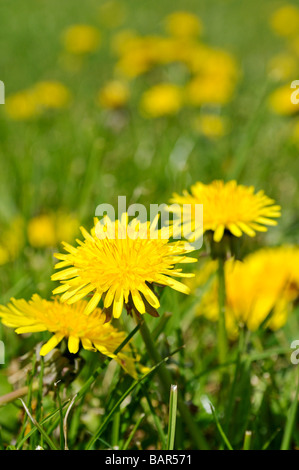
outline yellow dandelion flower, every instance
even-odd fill
[[[153,283],[170,287],[180,292],[189,293],[189,288],[172,277],[187,277],[192,275],[174,267],[175,264],[195,262],[196,260],[185,255],[193,250],[182,241],[170,242],[165,233],[166,228],[156,230],[157,219],[151,223],[141,223],[134,219],[129,225],[127,217],[123,216],[121,220],[112,221],[106,216],[105,221],[105,238],[100,233],[102,224],[98,222],[89,234],[82,226],[81,230],[85,240],[79,244],[76,248],[66,243],[63,244],[67,254],[55,254],[56,258],[62,261],[55,266],[63,269],[52,276],[53,281],[61,280],[62,285],[53,291],[54,294],[64,292],[60,300],[73,303],[91,293],[94,293],[85,310],[86,315],[92,312],[103,295],[105,310],[109,316],[120,317],[125,302],[127,310],[133,309],[141,314],[147,312],[157,316],[156,309],[161,305],[153,289]]]
[[[140,105],[141,111],[145,116],[155,118],[167,115],[173,115],[178,113],[181,108],[182,104],[182,91],[180,87],[176,85],[169,83],[162,83],[157,85],[156,85],[144,92],[141,99]]]
[[[1,227],[0,244],[0,266],[12,261],[16,259],[20,253],[24,245],[24,220],[20,217],[15,217],[8,225],[4,225]]]
[[[192,13],[185,11],[176,11],[167,16],[165,20],[165,28],[168,33],[176,37],[183,37],[185,38],[198,36],[202,31],[203,27],[200,18],[196,15]]]
[[[128,29],[123,29],[114,34],[111,41],[111,48],[113,53],[119,55],[117,56],[121,56],[124,55],[127,51],[135,47],[136,41],[138,44],[139,38],[138,34],[136,31]]]
[[[241,73],[240,67],[235,58],[231,53],[223,49],[213,48],[203,44],[196,44],[190,51],[190,56],[188,57],[187,63],[193,74],[211,77],[217,74],[218,81],[229,80],[235,84]]]
[[[48,109],[57,109],[66,107],[70,101],[70,93],[68,89],[61,83],[57,81],[43,81],[36,83],[32,90],[36,100],[37,104],[42,107]]]
[[[226,119],[218,115],[210,113],[204,113],[196,117],[193,121],[193,129],[198,132],[210,139],[216,139],[221,137],[227,134],[228,130],[228,123]]]
[[[109,357],[115,359],[130,375],[136,376],[133,357],[126,353],[129,349],[128,345],[120,352],[116,356],[114,352],[121,344],[125,339],[126,335],[115,328],[109,323],[105,323],[105,316],[100,309],[95,309],[91,315],[87,316],[83,313],[86,307],[87,301],[81,301],[71,306],[65,303],[60,302],[59,298],[57,297],[50,301],[43,299],[35,293],[30,301],[11,299],[10,303],[6,306],[0,306],[0,317],[3,324],[14,329],[17,334],[32,333],[47,331],[54,334],[42,347],[39,355],[44,356],[52,350],[65,338],[68,340],[68,350],[75,355],[79,350],[81,342],[83,348],[87,350],[96,350]]]
[[[40,110],[38,106],[34,92],[31,90],[24,90],[11,95],[6,98],[5,107],[5,111],[8,117],[13,120],[20,121],[26,120],[34,118],[40,114]]]
[[[101,35],[98,29],[90,25],[84,24],[76,24],[71,26],[64,31],[62,37],[62,41],[65,49],[68,53],[82,55],[84,54],[96,51],[99,47],[101,39]]]
[[[269,106],[272,111],[279,115],[291,115],[295,114],[299,112],[299,104],[293,103],[292,99],[292,95],[295,90],[291,88],[290,84],[287,84],[280,87],[273,91],[269,97]]]
[[[268,327],[274,330],[281,328],[286,322],[291,310],[292,304],[299,297],[299,248],[294,246],[284,246],[272,248],[265,248],[248,255],[242,262],[231,259],[225,263],[226,307],[226,325],[230,336],[235,338],[241,325],[246,325],[249,330],[254,331],[264,323]],[[210,321],[217,321],[219,313],[218,302],[218,279],[216,275],[218,261],[208,262],[204,270],[210,275],[204,278],[200,272],[194,278],[192,290],[207,285],[197,309],[198,314],[205,315]]]
[[[187,53],[185,48],[191,49],[189,43],[179,38],[166,38],[155,35],[148,35],[142,37],[131,31],[123,31],[115,36],[113,43],[113,48],[119,57],[116,67],[117,73],[124,76],[129,79],[134,78],[149,71],[154,65],[167,64],[179,61],[184,61]]]
[[[221,79],[216,75],[205,74],[203,75],[199,75],[193,78],[190,82],[186,84],[186,101],[193,106],[200,106],[208,104],[211,105],[225,105],[230,102],[234,94],[235,88],[235,83],[228,77],[224,77]]]
[[[272,15],[270,19],[270,24],[274,32],[278,35],[284,37],[290,37],[299,32],[299,9],[295,5],[287,4],[280,8],[275,11]]]
[[[115,109],[120,108],[125,106],[128,101],[129,97],[129,89],[126,83],[122,81],[118,80],[112,80],[105,85],[100,91],[98,95],[98,101],[99,105],[105,108],[111,109]]]
[[[198,182],[191,187],[191,194],[185,191],[182,196],[174,194],[171,202],[180,205],[189,204],[191,208],[189,212],[189,222],[192,221],[193,213],[192,207],[196,204],[203,204],[203,232],[210,231],[214,232],[213,237],[215,242],[220,242],[226,230],[236,237],[240,237],[245,233],[251,237],[256,235],[256,231],[267,231],[266,225],[272,226],[277,225],[277,221],[272,219],[280,216],[280,206],[274,204],[274,201],[265,195],[262,190],[256,193],[253,186],[238,185],[234,180],[226,183],[220,180],[216,180],[209,184],[205,184]],[[187,212],[185,211],[186,220],[187,218]]]
[[[8,97],[6,101],[5,111],[10,118],[14,120],[26,120],[40,116],[45,109],[56,109],[63,108],[69,104],[71,95],[68,89],[61,83],[57,81],[41,81],[26,90],[18,92]]]
[[[130,32],[124,38],[124,43],[118,46],[120,57],[116,65],[116,70],[119,74],[124,76],[129,79],[132,79],[150,70],[154,63],[155,50],[153,46],[153,42],[151,37],[142,37]]]
[[[58,245],[62,239],[68,242],[73,241],[77,232],[78,220],[73,216],[60,211],[56,213],[42,214],[36,216],[29,220],[27,228],[28,239],[31,246],[38,248],[54,247]]]
[[[202,44],[199,44],[190,49],[188,55],[188,47],[186,50],[185,62],[188,67],[194,76],[186,85],[186,99],[190,105],[199,106],[206,104],[226,105],[233,97],[240,74],[240,69],[234,57],[228,52],[221,49],[215,49]]]

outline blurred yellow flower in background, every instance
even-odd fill
[[[14,329],[17,334],[32,333],[48,331],[54,335],[42,347],[39,355],[44,356],[54,349],[65,337],[68,341],[68,349],[70,353],[75,354],[79,351],[80,342],[85,350],[98,351],[104,355],[114,359],[123,367],[125,371],[135,377],[137,376],[134,362],[134,358],[130,355],[130,349],[127,344],[122,351],[115,355],[114,352],[126,338],[126,334],[117,330],[109,323],[105,323],[106,316],[97,308],[91,315],[87,316],[84,313],[87,302],[81,301],[71,306],[65,303],[61,303],[58,297],[50,301],[43,299],[38,295],[34,294],[31,300],[27,301],[22,299],[18,300],[12,298],[7,306],[0,306],[0,317],[3,324]]]
[[[216,114],[210,113],[203,113],[196,116],[193,120],[193,129],[199,133],[203,134],[206,137],[210,139],[216,139],[222,137],[227,134],[228,130],[228,121],[223,117]]]
[[[168,33],[173,36],[178,37],[192,37],[200,35],[202,31],[203,27],[200,18],[196,15],[187,11],[175,11],[167,16],[165,20],[165,28]]]
[[[36,101],[35,93],[31,90],[25,90],[14,93],[6,98],[5,107],[5,111],[8,117],[13,120],[19,121],[27,120],[35,117],[39,115],[39,110],[38,105]]]
[[[62,240],[65,240],[69,242],[73,241],[78,231],[78,221],[75,216],[58,211],[57,213],[42,214],[34,217],[28,222],[27,231],[28,238],[30,245],[36,248],[57,247]]]
[[[247,256],[242,262],[231,259],[225,262],[226,308],[226,327],[231,338],[236,338],[239,328],[245,325],[250,331],[255,331],[265,322],[265,326],[275,330],[281,328],[286,322],[292,306],[299,294],[299,247],[293,246],[284,246],[272,248],[263,248]],[[218,279],[216,275],[218,261],[209,261],[203,265],[203,274],[200,270],[188,284],[193,292],[197,291],[202,296],[197,307],[197,313],[204,316],[212,321],[217,321],[219,313],[218,300]]]
[[[128,85],[124,82],[119,80],[111,80],[99,91],[98,96],[98,104],[105,108],[112,109],[116,109],[125,106],[129,99],[130,94]]]
[[[188,65],[193,74],[202,74],[210,77],[214,75],[218,77],[219,81],[223,79],[231,80],[234,84],[240,76],[240,70],[235,58],[231,53],[222,49],[214,48],[204,44],[197,44],[190,49],[190,56],[188,58]]]
[[[25,242],[24,233],[24,220],[20,217],[15,217],[8,225],[4,225],[1,227],[0,240],[0,265],[3,265],[16,259],[20,253],[23,247]]]
[[[152,87],[145,91],[141,98],[140,107],[142,112],[145,116],[155,118],[167,115],[173,115],[178,113],[182,106],[183,102],[183,96],[181,87],[174,84],[168,83],[161,83]]]
[[[5,106],[5,110],[8,117],[14,120],[25,120],[37,117],[47,110],[65,108],[70,103],[71,93],[65,85],[58,81],[52,81],[48,80],[38,82],[27,89],[8,96]]]
[[[143,37],[131,32],[125,32],[119,33],[119,38],[114,40],[114,46],[117,50],[119,57],[119,59],[115,67],[116,71],[127,78],[132,79],[146,72],[151,69],[155,62],[156,50],[156,42],[155,38],[148,36]]]
[[[82,55],[93,52],[99,48],[101,40],[101,35],[99,30],[95,27],[90,25],[84,24],[76,24],[69,27],[63,32],[62,37],[62,42],[67,53]]]
[[[36,83],[32,90],[38,106],[48,109],[57,109],[66,107],[69,104],[71,96],[69,91],[67,87],[58,81],[43,81]]]
[[[188,64],[189,68],[195,75],[186,85],[187,102],[192,105],[199,106],[206,104],[214,104],[225,105],[232,99],[238,80],[240,73],[239,69],[235,60],[231,55],[225,51],[205,47],[198,49],[196,53],[189,59]]]
[[[198,182],[191,186],[191,195],[186,189],[181,196],[175,193],[171,199],[171,203],[178,204],[181,208],[185,205],[192,205],[188,213],[185,209],[184,216],[184,224],[190,224],[187,219],[192,221],[194,217],[194,204],[203,204],[203,232],[209,231],[213,231],[213,238],[215,242],[220,242],[226,230],[236,237],[240,237],[245,233],[252,237],[256,235],[256,231],[267,231],[266,225],[272,226],[277,225],[277,221],[272,219],[280,216],[280,206],[276,205],[274,201],[265,195],[263,191],[254,192],[255,190],[253,186],[238,185],[234,180],[227,182],[216,180],[209,184]],[[170,210],[175,211],[170,205]]]
[[[292,115],[299,112],[299,103],[297,104],[293,103],[291,97],[295,90],[291,88],[291,84],[289,82],[288,84],[281,86],[272,92],[269,97],[269,106],[271,110],[275,113],[279,115]]]
[[[274,32],[278,35],[283,37],[287,37],[292,36],[299,33],[299,8],[291,4],[287,4],[274,11],[270,19],[270,24]]]

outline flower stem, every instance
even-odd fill
[[[191,437],[197,448],[203,450],[208,449],[208,445],[204,437],[194,421],[188,408],[178,392],[177,404],[181,417],[189,431]],[[152,361],[156,364],[160,363],[162,359],[152,339],[151,334],[144,320],[145,319],[137,319],[140,326],[140,332],[144,342],[147,351]],[[169,392],[173,383],[170,371],[169,371],[163,362],[157,370],[157,373],[164,391],[165,396],[169,397]]]
[[[218,281],[219,285],[218,298],[219,313],[218,330],[218,355],[219,363],[222,364],[226,362],[228,347],[227,335],[225,321],[225,306],[226,298],[225,283],[225,279],[224,264],[225,262],[223,258],[219,257],[218,262]]]

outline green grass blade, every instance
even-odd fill
[[[42,427],[41,426],[33,417],[30,412],[23,400],[20,397],[20,400],[28,416],[31,421],[36,427],[44,438],[44,439],[52,450],[58,450],[58,449]]]
[[[250,450],[251,446],[251,444],[252,432],[248,430],[245,431],[243,446],[243,450]]]
[[[298,406],[299,384],[299,377],[297,377],[297,385],[294,400],[291,406],[288,414],[285,428],[282,442],[281,446],[281,450],[289,450],[290,445],[296,417]]]
[[[134,381],[131,386],[127,389],[115,404],[110,411],[103,422],[88,443],[87,442],[86,450],[90,450],[93,446],[106,427],[114,413],[129,394],[142,382],[151,375],[163,364],[168,360],[170,356],[164,358],[161,362],[157,364],[147,373],[139,379]],[[176,353],[178,351],[173,351],[172,355]]]
[[[174,448],[175,434],[176,428],[177,406],[177,398],[178,394],[177,385],[171,385],[170,393],[169,408],[169,420],[168,427],[167,442],[165,451],[166,450],[173,450]]]
[[[217,415],[215,411],[214,406],[210,403],[211,410],[218,430],[224,443],[227,447],[229,450],[233,450],[233,448],[228,439],[220,423]]]
[[[125,443],[123,446],[122,450],[127,450],[136,432],[145,416],[144,412],[143,415],[142,413],[134,426]]]

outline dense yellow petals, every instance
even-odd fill
[[[241,237],[244,232],[251,237],[255,235],[255,231],[266,231],[268,226],[276,226],[278,221],[272,219],[280,216],[280,206],[275,204],[273,200],[266,196],[263,191],[255,193],[253,187],[238,185],[236,181],[225,182],[216,180],[209,184],[205,184],[198,182],[193,185],[190,192],[184,191],[182,196],[174,194],[170,202],[174,205],[178,203],[182,209],[184,205],[190,205],[191,209],[189,213],[191,224],[195,222],[193,212],[196,204],[203,204],[203,232],[211,230],[215,242],[220,242],[226,230],[236,237]],[[187,224],[186,219],[183,223]],[[170,209],[172,212],[172,205]]]
[[[106,217],[102,225],[95,219],[95,226],[89,234],[84,228],[80,228],[84,238],[84,242],[78,241],[79,245],[76,249],[64,243],[65,248],[68,253],[63,256],[63,261],[68,263],[65,269],[60,270],[52,276],[52,280],[60,280],[64,287],[56,289],[52,293],[63,292],[61,300],[70,304],[75,302],[84,296],[93,293],[84,313],[89,314],[95,309],[103,294],[104,305],[106,309],[111,308],[114,318],[119,318],[125,304],[134,305],[135,310],[142,314],[149,308],[148,304],[155,309],[161,305],[152,287],[154,283],[170,287],[176,290],[187,294],[188,290],[186,286],[172,277],[179,277],[192,276],[192,273],[182,273],[180,269],[174,268],[176,263],[194,263],[197,259],[186,256],[192,249],[189,245],[181,241],[170,242],[162,229],[156,229],[154,223],[140,223],[135,219],[129,223],[126,215],[115,222]],[[60,254],[57,259],[62,259]],[[58,269],[62,265],[58,264]]]
[[[6,306],[0,306],[0,318],[3,324],[14,329],[19,334],[46,331],[52,333],[52,337],[42,346],[40,353],[44,357],[60,343],[64,338],[67,339],[67,343],[70,353],[74,354],[78,353],[81,343],[84,349],[93,351],[97,350],[106,355],[117,360],[127,372],[136,377],[136,372],[134,364],[134,360],[130,355],[130,349],[127,344],[121,352],[121,356],[113,354],[125,339],[125,333],[119,331],[113,327],[111,323],[105,323],[106,317],[99,308],[94,309],[90,315],[86,315],[85,312],[89,304],[85,301],[79,301],[72,305],[61,302],[58,297],[51,301],[44,300],[35,293],[30,301],[11,299],[10,303]],[[122,308],[120,295],[118,295],[118,308]],[[96,293],[94,302],[98,299]]]

